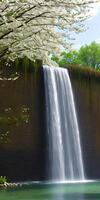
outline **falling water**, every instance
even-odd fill
[[[46,104],[47,126],[48,137],[49,159],[49,166],[50,178],[53,180],[63,181],[67,181],[84,180],[84,174],[82,156],[80,140],[79,135],[79,130],[78,126],[77,119],[74,102],[72,89],[70,80],[67,69],[63,69],[61,68],[44,66],[43,68],[44,72],[45,89],[46,99]]]

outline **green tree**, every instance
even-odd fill
[[[51,57],[51,61],[52,60],[58,64],[59,64],[59,57],[58,56],[53,54]]]
[[[96,43],[97,42],[93,42],[89,45],[86,45],[81,47],[79,51],[77,51],[63,52],[61,53],[60,57],[58,57],[55,55],[52,56],[52,60],[54,61],[61,66],[64,66],[65,67],[69,65],[76,65],[84,67],[90,67],[98,70],[99,68],[100,70],[100,44]]]
[[[79,64],[78,53],[78,52],[74,50],[75,51],[71,51],[67,53],[65,52],[64,52],[61,54],[62,60],[61,59],[59,63],[62,65],[70,65],[75,64],[73,65],[78,64]]]
[[[100,68],[100,44],[96,43],[97,42],[93,42],[89,45],[86,45],[81,47],[79,51],[78,58],[80,60],[80,64],[83,66],[86,66],[91,67],[96,69]]]
[[[65,52],[65,51],[61,53],[60,57],[58,58],[57,56],[53,55],[52,58],[53,61],[57,62],[57,64],[61,65],[59,66],[73,65],[74,64],[75,65],[80,63],[80,60],[78,58],[78,51],[77,51],[73,50],[75,51]]]

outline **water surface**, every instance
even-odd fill
[[[89,183],[82,183],[64,184],[36,184],[28,185],[21,187],[20,187],[13,189],[6,189],[0,190],[0,200],[100,200],[100,182],[91,182]]]

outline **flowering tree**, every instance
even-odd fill
[[[48,62],[48,54],[55,52],[56,54],[59,53],[62,47],[67,48],[70,46],[70,32],[79,32],[83,30],[82,22],[90,15],[90,6],[91,0],[33,0],[1,0],[0,3],[0,59],[5,58],[9,58],[13,60],[18,57],[22,57],[26,56],[32,60],[39,59],[43,59],[44,63]]]

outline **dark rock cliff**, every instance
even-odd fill
[[[18,71],[9,69],[0,69],[0,175],[8,177],[8,181],[18,181],[43,180],[47,179],[46,172],[46,162],[47,146],[45,105],[45,98],[44,81],[43,70],[40,66],[40,68],[31,71],[25,72]],[[80,129],[80,133],[82,150],[84,163],[85,173],[87,179],[100,179],[100,78],[92,74],[92,76],[89,74],[76,72],[70,69],[69,72],[71,79],[76,107],[78,120]]]
[[[1,70],[1,73],[2,80],[0,80],[0,175],[7,177],[8,181],[18,181],[41,180],[45,178],[45,133],[44,129],[45,124],[44,93],[44,89],[43,72],[42,68],[39,68],[30,72],[24,72],[18,71],[16,76],[16,70],[3,69],[3,74]]]

